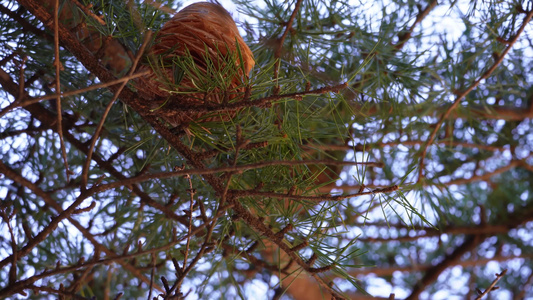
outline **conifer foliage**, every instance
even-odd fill
[[[533,38],[531,1],[341,1],[311,0],[222,2],[231,13],[211,2],[183,9],[180,23],[171,17],[189,4],[171,1],[77,0],[0,0],[0,298],[18,299],[357,299],[482,298],[521,299],[533,296],[533,192]],[[175,46],[168,38],[174,29],[182,30]],[[203,20],[203,14],[222,19]]]

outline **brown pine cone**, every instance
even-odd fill
[[[235,23],[229,13],[221,5],[205,2],[201,2],[187,6],[166,22],[156,37],[152,46],[148,51],[149,63],[142,65],[138,71],[150,70],[150,74],[138,79],[136,86],[141,97],[146,101],[151,101],[149,107],[155,110],[158,115],[174,126],[192,121],[207,121],[220,120],[217,113],[212,117],[205,117],[206,113],[194,112],[195,107],[207,107],[227,101],[242,98],[244,94],[244,83],[254,64],[253,54],[240,35]],[[195,72],[190,68],[186,68],[187,64],[195,64],[194,69],[201,72]],[[207,83],[222,78],[216,85]],[[226,116],[231,116],[235,113],[220,112]]]

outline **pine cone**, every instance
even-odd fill
[[[156,110],[157,114],[174,126],[192,121],[207,121],[220,120],[219,117],[206,117],[204,113],[194,113],[194,107],[207,107],[211,105],[224,103],[225,101],[242,99],[244,92],[244,83],[246,78],[254,65],[253,54],[240,35],[235,23],[228,12],[221,5],[205,2],[201,2],[187,6],[166,22],[156,37],[152,46],[148,52],[149,63],[141,66],[140,71],[150,70],[151,74],[137,79],[137,87],[139,94],[146,101],[151,101],[149,107]],[[227,114],[223,114],[230,117],[233,113]],[[218,82],[215,86],[212,82]]]

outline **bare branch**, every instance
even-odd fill
[[[496,288],[495,287],[495,286],[500,279],[507,273],[507,269],[506,269],[501,272],[502,273],[496,274],[496,278],[487,289],[476,297],[476,300],[480,300],[491,291]]]

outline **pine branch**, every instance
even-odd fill
[[[443,260],[434,266],[426,270],[425,275],[414,285],[410,295],[405,300],[411,300],[418,299],[420,295],[428,285],[436,280],[441,273],[449,267],[456,264],[464,254],[471,251],[485,239],[480,236],[472,235],[466,235],[463,243],[456,248],[454,250],[451,254],[446,256]]]
[[[496,289],[495,286],[500,279],[507,273],[507,269],[506,269],[501,272],[502,273],[496,274],[496,278],[487,289],[478,295],[478,297],[476,297],[476,300],[480,300],[491,291]]]
[[[77,228],[93,245],[97,249],[105,252],[109,256],[115,256],[115,253],[110,250],[97,241],[91,233],[70,215],[76,207],[84,198],[80,197],[81,201],[76,200],[76,206],[71,205],[69,211],[63,210],[60,205],[41,189],[5,165],[0,160],[0,173],[4,174],[8,177],[22,185],[30,189],[34,193],[42,198],[46,204],[54,208],[58,215],[48,226],[46,230],[41,231],[40,236],[36,237],[15,255],[22,258],[26,254],[49,234],[50,234],[50,229],[55,228],[54,224],[56,224],[64,218],[67,218],[71,224]],[[122,266],[144,282],[150,282],[136,268],[123,261],[118,261]],[[18,284],[6,286],[6,295],[21,290],[20,286],[26,286],[28,285],[16,283]],[[0,262],[0,268],[3,268],[9,261],[9,257]],[[163,291],[161,287],[155,286],[158,290]],[[33,281],[29,281],[31,284],[40,278]]]
[[[428,140],[424,145],[422,149],[419,164],[419,170],[418,183],[423,179],[424,162],[427,152],[427,148],[432,144],[436,137],[437,133],[453,110],[456,109],[465,97],[491,75],[501,63],[512,48],[533,16],[533,9],[528,12],[524,19],[522,24],[513,37],[509,40],[505,49],[497,58],[493,64],[476,80],[465,90],[456,94],[456,98],[452,105],[443,113],[434,128]]]
[[[284,194],[272,192],[264,192],[253,190],[230,190],[229,192],[235,196],[236,198],[249,197],[276,198],[281,199],[304,200],[319,202],[324,201],[338,201],[351,198],[367,195],[376,195],[382,193],[390,193],[395,191],[399,189],[399,186],[395,185],[387,187],[364,192],[362,191],[357,193],[346,195],[332,196],[328,195],[316,196],[296,195],[288,194]]]
[[[398,35],[398,39],[399,39],[398,43],[394,46],[396,50],[401,50],[407,42],[412,36],[412,34],[417,26],[419,26],[422,22],[436,6],[437,6],[438,2],[437,0],[432,0],[426,7],[426,8],[422,10],[419,7],[420,11],[415,20],[408,30]]]
[[[342,296],[337,292],[316,273],[311,270],[300,257],[281,241],[274,238],[274,233],[257,218],[248,212],[239,202],[234,199],[228,199],[229,204],[233,206],[234,211],[252,228],[274,242],[305,270],[318,281],[321,286],[336,298],[342,298]],[[158,122],[155,117],[148,114],[146,108],[135,101],[135,95],[129,91],[123,90],[121,96],[122,101],[129,105],[136,111],[164,138],[187,160],[189,164],[196,168],[201,169],[205,168],[202,162],[197,159],[197,155],[181,142],[179,138],[173,134],[170,130]],[[69,51],[75,55],[86,68],[100,78],[104,83],[113,80],[113,76],[102,66],[93,57],[89,50],[82,46],[72,34],[64,26],[59,26],[58,30],[61,42]],[[46,21],[50,16],[48,12],[36,3],[31,0],[20,0],[20,3],[29,10],[46,25]],[[222,195],[224,188],[221,179],[210,174],[204,174],[203,177],[212,187],[218,196]],[[113,86],[109,87],[113,92],[117,92],[116,88]]]
[[[433,264],[412,264],[407,266],[375,267],[366,267],[356,270],[350,271],[350,275],[361,278],[363,276],[372,274],[379,277],[392,276],[396,272],[406,272],[410,273],[425,272],[435,267]],[[451,265],[449,267],[460,266],[465,268],[479,266],[483,266],[492,261],[499,262],[510,262],[517,259],[533,259],[533,254],[522,254],[520,255],[515,255],[503,256],[501,255],[490,258],[485,258],[462,260]]]
[[[273,78],[277,81],[279,74],[280,62],[281,54],[285,40],[292,27],[292,25],[300,8],[302,1],[303,0],[296,0],[295,6],[291,15],[288,21],[287,21],[285,25],[284,23],[285,29],[281,37],[278,39],[277,43],[278,45],[275,51],[274,56],[277,60],[275,65],[274,66],[274,73]]]

